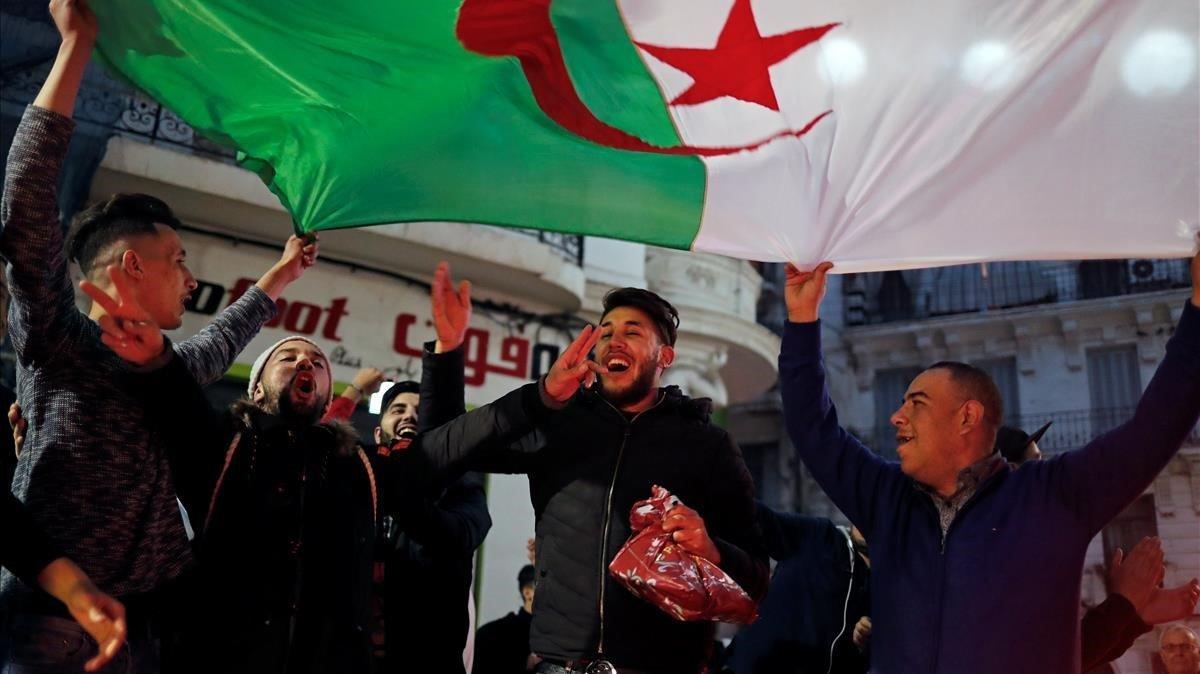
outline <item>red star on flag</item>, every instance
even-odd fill
[[[708,49],[676,47],[635,43],[654,57],[688,74],[694,81],[691,86],[672,100],[670,105],[695,105],[727,96],[778,111],[779,107],[770,79],[769,68],[804,47],[820,39],[839,24],[833,23],[765,37],[761,35],[755,21],[749,0],[735,0],[715,47]]]

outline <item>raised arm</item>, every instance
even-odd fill
[[[826,274],[832,265],[824,263],[812,272],[800,272],[789,265],[785,290],[789,319],[783,338],[779,363],[780,386],[786,427],[797,453],[826,493],[838,507],[869,539],[878,505],[897,497],[897,490],[903,486],[903,477],[896,465],[889,464],[840,427],[836,411],[828,392],[821,348],[821,327],[818,317],[820,303],[825,293]]]
[[[57,202],[57,183],[74,126],[71,119],[77,93],[96,37],[97,20],[85,3],[75,0],[53,0],[49,9],[62,39],[54,64],[34,103],[26,111],[17,128],[8,157],[0,221],[0,254],[6,263],[6,275],[11,298],[9,331],[17,357],[25,364],[53,358],[85,319],[76,309],[65,252]]]
[[[340,395],[334,397],[322,421],[327,422],[334,420],[350,421],[354,411],[360,400],[369,399],[380,387],[384,380],[384,375],[379,369],[372,367],[366,367],[359,370]]]
[[[470,283],[464,280],[456,287],[452,281],[448,264],[442,261],[437,267],[431,289],[431,311],[437,336],[436,342],[426,344],[423,358],[418,417],[418,432],[441,425],[465,412],[464,356],[462,348],[471,315]]]
[[[419,435],[417,441],[425,458],[427,468],[441,474],[462,470],[515,473],[527,472],[532,464],[532,456],[540,446],[540,434],[535,432],[554,410],[563,408],[581,387],[590,383],[597,374],[604,371],[600,365],[588,359],[588,355],[599,339],[600,331],[589,324],[562,353],[546,375],[538,382],[525,385],[492,403],[466,413],[443,425]]]
[[[1065,503],[1075,511],[1090,534],[1096,533],[1149,486],[1178,450],[1200,418],[1200,252],[1191,262],[1193,294],[1185,306],[1174,334],[1167,343],[1165,356],[1143,394],[1131,420],[1095,439],[1082,449],[1050,459],[1042,469],[1050,471]]]
[[[436,353],[433,344],[427,344],[423,355],[418,412],[418,433],[446,423],[465,412],[464,355],[461,347],[457,347],[452,350]]]
[[[293,235],[287,241],[280,260],[240,297],[215,317],[213,321],[196,335],[177,344],[175,348],[198,383],[203,387],[220,379],[266,322],[273,318],[277,310],[275,302],[286,287],[303,275],[304,271],[314,264],[319,253],[316,240],[303,239]]]
[[[1144,623],[1139,614],[1149,601],[1164,573],[1162,549],[1160,539],[1146,537],[1133,547],[1127,557],[1119,547],[1108,565],[1109,594],[1105,601],[1087,611],[1082,620],[1081,633],[1082,671],[1087,671],[1120,657],[1140,635],[1151,630],[1151,626]]]
[[[378,464],[379,485],[388,508],[402,518],[424,509],[423,501],[437,492],[448,476],[462,473],[486,455],[492,459],[492,448],[508,446],[531,434],[550,412],[541,399],[536,382],[512,391],[493,402],[475,409],[454,419],[446,424],[417,435],[406,451],[392,454]],[[494,466],[496,472],[515,472],[515,466],[507,463]]]

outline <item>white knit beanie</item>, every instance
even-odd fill
[[[263,370],[267,361],[278,348],[286,342],[295,341],[303,341],[315,347],[320,354],[325,357],[324,352],[319,345],[310,339],[297,335],[292,335],[279,340],[258,356],[253,364],[250,374],[247,389],[248,396],[253,399],[255,389],[261,379]],[[328,367],[325,372],[330,384],[330,398],[326,406],[332,401],[332,373]]]

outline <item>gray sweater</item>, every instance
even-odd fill
[[[162,438],[155,434],[135,393],[137,378],[117,355],[101,343],[99,327],[76,308],[56,202],[57,181],[74,125],[71,119],[31,105],[19,125],[9,154],[0,219],[0,250],[11,295],[10,334],[17,357],[17,394],[30,428],[11,488],[55,546],[77,563],[105,591],[118,597],[147,592],[179,574],[191,558]],[[216,381],[275,311],[274,301],[254,286],[197,335],[174,346],[195,379],[203,385]],[[15,600],[30,596],[25,585],[6,572],[0,579],[0,599]]]

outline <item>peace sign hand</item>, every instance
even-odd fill
[[[119,266],[109,265],[106,270],[116,292],[116,299],[88,280],[80,281],[80,288],[92,298],[106,313],[97,319],[102,332],[101,341],[126,361],[140,366],[148,364],[164,352],[164,340],[161,330],[151,319],[149,315],[138,303],[123,271]]]
[[[589,385],[595,381],[595,376],[608,373],[604,367],[587,357],[600,338],[601,331],[590,324],[584,328],[576,339],[563,352],[546,375],[543,386],[545,394],[554,402],[561,405],[569,401],[581,385]]]

